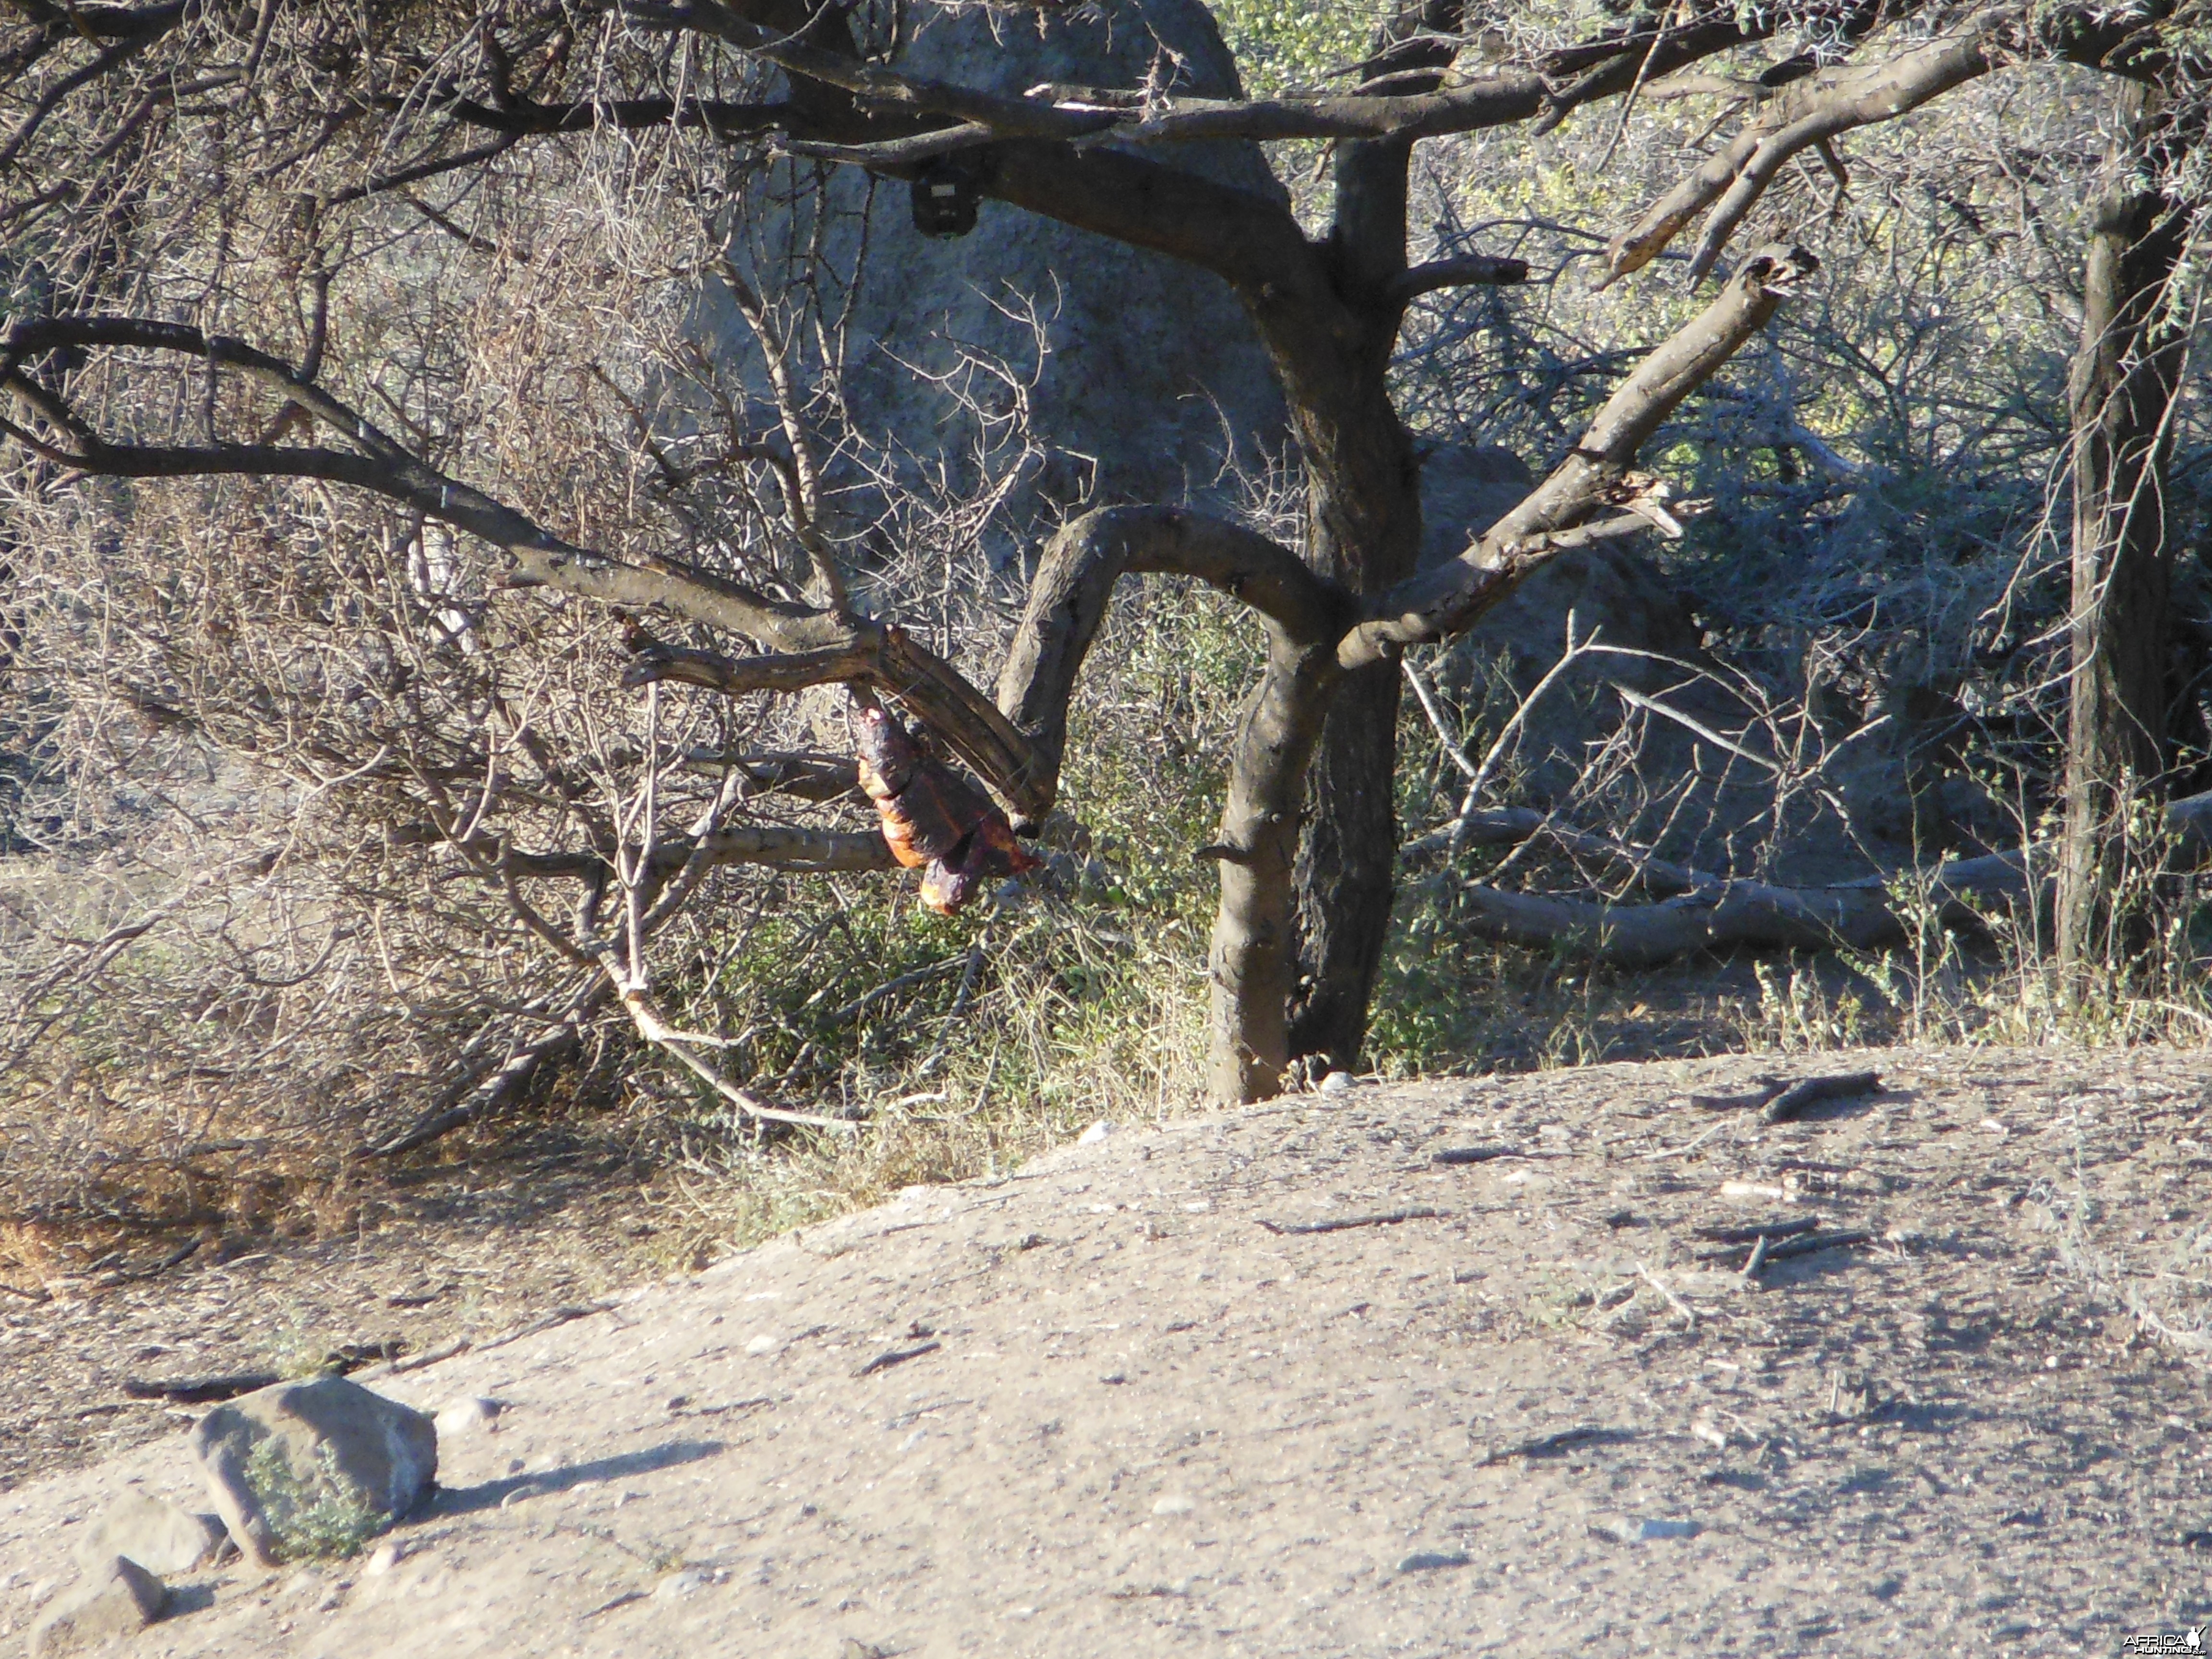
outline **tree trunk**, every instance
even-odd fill
[[[1287,1016],[1291,1000],[1295,918],[1292,874],[1298,843],[1298,803],[1332,689],[1340,684],[1331,642],[1300,645],[1271,626],[1268,665],[1244,709],[1236,744],[1221,824],[1221,895],[1208,957],[1212,992],[1207,1085],[1210,1097],[1224,1103],[1264,1099],[1279,1092],[1289,1054]]]
[[[1421,535],[1417,457],[1388,393],[1388,367],[1400,324],[1400,307],[1384,296],[1405,267],[1405,218],[1410,142],[1394,140],[1345,145],[1337,167],[1337,220],[1330,249],[1338,290],[1365,326],[1340,357],[1343,375],[1329,399],[1297,405],[1311,492],[1309,564],[1363,598],[1378,594],[1414,571]],[[1309,773],[1304,827],[1295,872],[1297,975],[1287,1030],[1289,1053],[1328,1068],[1358,1069],[1393,902],[1398,827],[1395,811],[1395,746],[1401,679],[1393,661],[1353,671],[1337,686]]]
[[[2079,994],[2102,968],[2118,963],[2142,942],[2144,917],[2124,902],[2142,798],[2160,789],[2165,769],[2165,695],[2172,556],[2165,490],[2172,406],[2188,348],[2186,326],[2178,326],[2172,283],[2187,241],[2189,215],[2156,185],[2173,139],[2169,123],[2133,91],[2132,132],[2119,159],[2124,176],[2094,211],[2084,289],[2082,340],[2070,376],[2074,491],[2069,716],[2057,927],[2060,963],[2070,994]]]

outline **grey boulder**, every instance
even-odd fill
[[[288,1558],[349,1553],[370,1534],[413,1510],[433,1488],[437,1468],[437,1436],[432,1418],[340,1377],[274,1386],[234,1400],[210,1413],[192,1431],[191,1446],[204,1469],[212,1502],[242,1554],[264,1568]]]
[[[224,1522],[216,1516],[192,1513],[175,1504],[128,1490],[117,1497],[77,1540],[71,1553],[88,1575],[105,1572],[107,1563],[119,1557],[155,1575],[166,1577],[187,1573],[210,1559],[225,1540]]]
[[[48,1607],[33,1626],[28,1650],[31,1659],[58,1659],[103,1643],[112,1638],[134,1634],[159,1618],[167,1604],[167,1590],[161,1579],[131,1560],[116,1556],[106,1560]]]

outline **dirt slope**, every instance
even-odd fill
[[[138,1649],[164,1655],[505,1655],[1272,1654],[2094,1652],[2208,1619],[2203,1380],[2184,1352],[2149,1344],[2087,1272],[2144,1286],[2154,1315],[2185,1325],[2208,1155],[2196,1139],[2208,1064],[2193,1057],[1944,1052],[1867,1055],[1893,1087],[1812,1121],[1775,1127],[1685,1103],[1780,1061],[1650,1065],[1358,1091],[1105,1136],[992,1185],[935,1189],[634,1293],[612,1310],[374,1385],[427,1407],[477,1393],[509,1402],[499,1430],[448,1444],[435,1506],[395,1533],[398,1561],[201,1580]],[[121,1479],[191,1497],[180,1435],[105,1464],[0,1492],[1,1652],[62,1577],[71,1530]],[[1872,1241],[1774,1263],[1755,1291],[1696,1229],[1808,1214]],[[1440,1167],[1437,1150],[1503,1146],[1524,1155]],[[1301,1233],[1293,1226],[1427,1210],[1401,1221]]]

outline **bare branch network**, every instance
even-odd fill
[[[1525,282],[1525,262],[1476,252],[1409,261],[1407,172],[1417,142],[1516,125],[1540,134],[1602,100],[1717,96],[1735,136],[1614,236],[1603,258],[1607,282],[1638,272],[1695,227],[1692,283],[1714,271],[1784,168],[1811,154],[1844,184],[1842,139],[2012,64],[2057,60],[2113,75],[2167,102],[2203,100],[2199,18],[2183,4],[1949,6],[1850,0],[1636,12],[1588,39],[1490,63],[1461,0],[1415,0],[1383,23],[1349,88],[1256,98],[1196,96],[1175,86],[1036,85],[1019,96],[902,73],[866,46],[853,13],[781,0],[548,0],[429,24],[373,7],[359,27],[325,10],[240,3],[77,4],[15,0],[0,76],[20,112],[0,148],[0,224],[80,240],[44,313],[11,322],[0,356],[5,434],[50,489],[79,478],[283,477],[363,492],[498,550],[506,583],[680,619],[714,642],[665,643],[633,627],[626,684],[788,696],[831,684],[889,698],[983,781],[1012,830],[1032,832],[1053,809],[1083,665],[1121,576],[1166,573],[1206,583],[1247,607],[1267,635],[1267,659],[1235,739],[1218,835],[1210,1088],[1224,1099],[1271,1094],[1300,1059],[1351,1065],[1359,1054],[1393,891],[1391,795],[1401,653],[1462,633],[1538,568],[1605,538],[1681,530],[1668,482],[1638,466],[1654,434],[1815,276],[1814,255],[1781,240],[1745,254],[1702,310],[1634,365],[1547,477],[1458,556],[1419,571],[1419,457],[1394,398],[1391,362],[1411,302],[1451,287]],[[466,241],[476,234],[407,192],[434,179],[488,179],[531,144],[660,129],[915,180],[953,167],[962,190],[1212,272],[1249,315],[1283,390],[1308,497],[1299,546],[1177,506],[1111,507],[1074,520],[1044,548],[993,694],[893,620],[865,614],[820,520],[819,477],[791,370],[761,300],[726,259],[706,258],[763,348],[782,433],[764,447],[811,573],[803,598],[781,596],[691,558],[617,555],[573,541],[432,460],[433,445],[389,430],[323,384],[331,249],[358,204],[392,196]],[[561,1005],[569,1025],[611,994],[641,1030],[742,1109],[768,1115],[654,1009],[643,958],[650,930],[720,861],[825,870],[889,866],[900,841],[722,821],[747,795],[847,790],[838,763],[730,768],[723,793],[680,836],[661,836],[652,787],[616,817],[641,829],[591,853],[511,846],[471,811],[429,823],[584,981]],[[171,128],[233,107],[264,120],[255,181],[288,202],[313,311],[298,361],[157,312],[158,285],[107,275],[129,240],[101,205],[118,179],[140,180]],[[1194,141],[1328,144],[1334,197],[1327,230],[1309,235],[1285,197],[1234,187],[1179,163]],[[161,364],[192,364],[206,388],[193,441],[150,441],[116,423],[104,401],[116,385]],[[556,876],[625,892],[625,926],[556,927],[518,884]],[[1745,81],[1699,67],[1780,38],[1807,44]],[[289,100],[266,94],[274,52],[302,79]]]

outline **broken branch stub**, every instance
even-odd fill
[[[1650,352],[1604,406],[1579,443],[1540,486],[1460,556],[1395,586],[1376,601],[1371,616],[1345,636],[1336,650],[1339,666],[1348,672],[1387,659],[1407,645],[1444,639],[1464,631],[1527,578],[1575,543],[1570,538],[1599,509],[1657,492],[1662,485],[1632,477],[1630,470],[1639,450],[1680,403],[1757,333],[1820,265],[1804,248],[1777,244],[1763,248],[1745,261],[1715,301],[1698,317]]]

